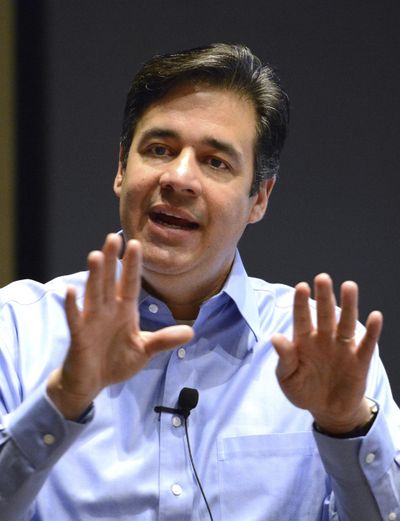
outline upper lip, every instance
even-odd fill
[[[153,213],[163,214],[171,216],[199,225],[199,221],[192,213],[185,209],[178,208],[163,204],[156,204],[150,208],[150,214]]]

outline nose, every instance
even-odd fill
[[[199,165],[197,163],[193,149],[187,148],[181,150],[178,156],[166,164],[165,168],[160,177],[160,184],[163,189],[187,195],[196,196],[200,194],[202,189],[200,179]]]

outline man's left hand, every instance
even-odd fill
[[[313,326],[309,304],[310,289],[307,283],[302,282],[296,286],[294,299],[293,336],[292,341],[279,334],[272,336],[272,342],[279,356],[277,376],[282,389],[289,400],[298,407],[309,410],[321,430],[334,434],[347,433],[367,423],[370,417],[370,409],[364,396],[368,371],[374,348],[379,338],[383,321],[382,313],[375,311],[369,314],[366,324],[366,333],[357,345],[355,338],[355,331],[358,314],[358,287],[353,281],[344,282],[341,287],[341,311],[339,320],[336,319],[336,305],[331,278],[326,274],[321,274],[314,278],[314,290],[317,307],[317,325]]]

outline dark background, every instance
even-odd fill
[[[264,60],[275,66],[292,102],[290,134],[282,158],[281,173],[264,222],[250,227],[240,246],[249,274],[292,285],[301,280],[311,281],[316,273],[327,270],[337,282],[354,278],[361,286],[361,320],[372,309],[382,309],[386,320],[380,349],[398,402],[400,397],[400,357],[397,327],[400,320],[398,297],[400,278],[398,263],[400,219],[398,169],[400,123],[398,101],[400,86],[399,56],[400,42],[399,20],[400,8],[397,2],[291,1],[204,1],[53,0],[31,2],[17,1],[16,29],[18,54],[17,84],[18,120],[18,278],[29,277],[44,281],[58,275],[84,269],[88,250],[100,247],[106,233],[118,229],[118,208],[111,188],[117,165],[121,117],[128,85],[139,65],[151,55],[221,41],[245,43]]]

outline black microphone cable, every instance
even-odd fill
[[[185,415],[184,420],[185,432],[186,436],[188,451],[190,460],[194,474],[200,490],[206,506],[210,519],[210,521],[214,521],[211,510],[210,508],[205,494],[200,480],[198,475],[196,469],[192,455],[190,443],[189,438],[187,422],[187,418]]]

